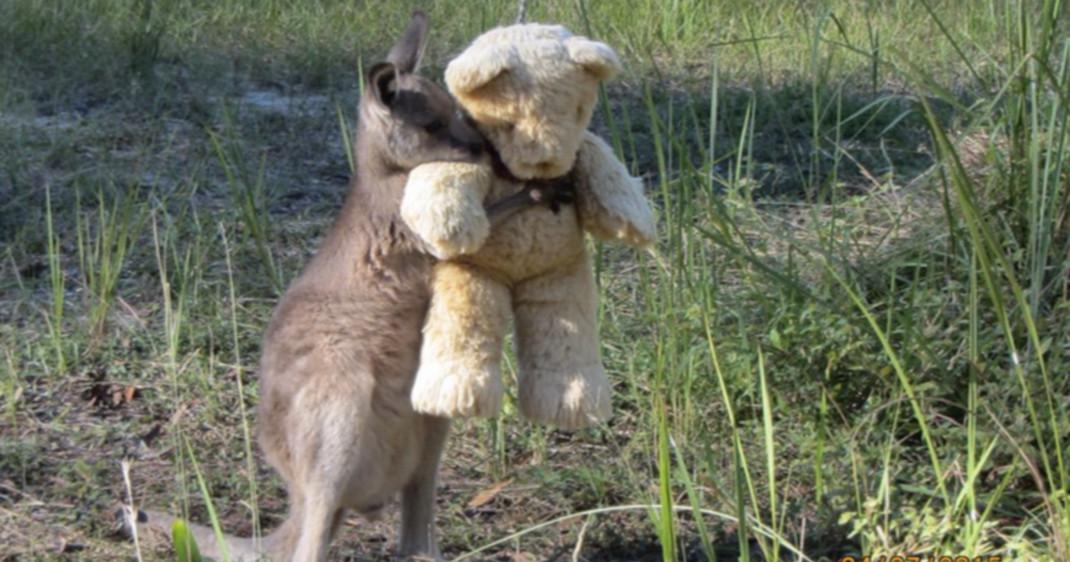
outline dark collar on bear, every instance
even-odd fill
[[[492,170],[496,177],[512,182],[524,184],[526,188],[519,192],[494,202],[487,210],[497,207],[506,208],[518,204],[526,206],[534,205],[543,198],[549,197],[548,206],[555,214],[559,212],[561,205],[571,204],[575,198],[575,166],[563,175],[558,177],[523,180],[515,176],[507,167],[498,151],[490,142],[486,140],[485,149],[491,157]]]

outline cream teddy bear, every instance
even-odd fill
[[[416,411],[443,416],[494,416],[500,409],[502,387],[500,366],[504,336],[513,317],[518,365],[518,399],[520,411],[531,420],[572,430],[605,420],[611,415],[610,386],[601,362],[596,322],[597,293],[583,231],[603,240],[619,240],[638,247],[650,246],[655,236],[655,221],[638,179],[632,177],[605,142],[586,130],[597,99],[599,84],[619,72],[621,65],[615,52],[605,44],[574,35],[561,26],[523,24],[493,29],[482,35],[446,67],[446,84],[491,144],[491,163],[427,163],[411,171],[400,208],[403,219],[440,261],[433,270],[431,302],[424,329],[420,365],[410,398]],[[565,177],[575,186],[575,204],[553,210],[545,205],[525,209],[495,229],[492,237],[484,206],[524,190],[525,182]]]

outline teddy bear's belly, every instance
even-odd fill
[[[477,253],[461,257],[461,261],[479,266],[505,282],[513,283],[529,279],[571,263],[580,257],[585,250],[583,232],[573,205],[565,205],[556,213],[543,206],[526,209],[492,230],[488,239]]]

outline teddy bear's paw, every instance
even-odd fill
[[[441,260],[448,259],[461,255],[474,253],[480,249],[488,237],[490,228],[486,217],[478,215],[463,224],[441,224],[427,233],[425,240],[432,255]]]
[[[656,238],[656,220],[650,205],[644,194],[643,182],[630,174],[628,168],[615,156],[613,151],[603,139],[587,131],[578,156],[577,166],[578,188],[578,212],[585,229],[597,238],[604,241],[620,241],[639,248],[650,246]]]
[[[656,237],[655,221],[649,206],[635,205],[624,218],[618,218],[613,225],[612,233],[613,237],[633,247],[644,248],[652,245]]]
[[[609,419],[612,415],[611,396],[611,386],[601,365],[593,365],[568,374],[536,370],[522,370],[519,393],[519,407],[524,416],[535,422],[554,426],[566,430],[576,430],[599,424]]]
[[[423,362],[418,372],[410,396],[413,409],[420,413],[444,417],[494,417],[500,410],[503,392],[502,388],[500,368],[474,369],[450,362],[438,361]]]
[[[650,246],[656,239],[656,220],[649,204],[644,197],[640,180],[621,174],[615,181],[606,180],[588,184],[589,189],[582,191],[579,198],[579,208],[585,229],[597,238],[606,241],[619,241],[634,247],[642,248]],[[616,185],[618,193],[614,193],[612,185]]]
[[[479,250],[489,235],[490,225],[486,215],[481,212],[465,214],[461,212],[450,212],[449,205],[444,204],[433,210],[426,208],[416,208],[416,205],[407,205],[403,202],[402,215],[407,224],[425,243],[430,253],[439,259],[449,259],[460,255],[473,253]]]

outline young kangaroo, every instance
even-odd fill
[[[384,61],[370,69],[362,98],[356,144],[357,172],[341,212],[312,261],[283,296],[266,331],[260,368],[259,443],[268,461],[284,478],[291,501],[287,520],[262,540],[227,538],[230,560],[325,561],[332,536],[348,510],[372,514],[401,492],[400,555],[421,559],[440,559],[434,536],[433,507],[438,462],[448,431],[448,420],[414,413],[408,399],[418,361],[422,326],[429,301],[429,276],[432,260],[399,217],[399,206],[408,171],[422,163],[433,161],[474,161],[482,157],[483,140],[444,90],[413,73],[418,65],[427,31],[426,17],[416,12],[405,32]],[[531,190],[527,201],[516,199],[492,207],[493,223],[525,206],[569,199],[567,191],[557,196]],[[220,549],[210,529],[196,526],[193,534],[206,555],[219,557]],[[138,513],[139,525],[166,531],[173,519],[155,512]]]

